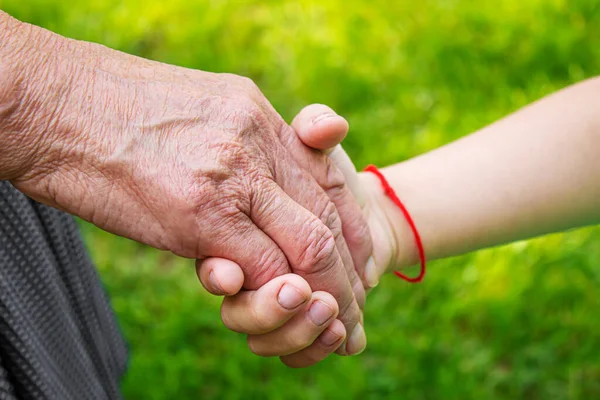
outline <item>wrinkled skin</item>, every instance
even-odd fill
[[[328,302],[333,309],[336,303],[321,292],[313,292],[309,302],[310,290],[300,277],[288,274],[271,281],[256,291],[239,291],[243,284],[243,274],[240,267],[228,260],[212,258],[198,266],[198,275],[203,286],[212,294],[225,294],[221,309],[221,316],[224,324],[234,331],[247,334],[250,350],[260,356],[278,355],[283,363],[293,368],[306,367],[320,362],[335,350],[336,340],[340,341],[347,335],[341,324],[332,323],[316,325],[311,317],[311,306],[316,301]],[[364,212],[374,244],[372,257],[366,272],[366,277],[370,287],[376,286],[382,274],[393,267],[393,261],[398,248],[391,222],[385,212],[383,203],[389,202],[384,193],[378,179],[371,173],[357,174],[351,160],[340,145],[335,146],[340,137],[333,137],[331,130],[317,128],[305,114],[316,111],[314,106],[308,106],[294,120],[292,125],[299,138],[307,145],[328,155],[345,177],[347,184]],[[287,284],[293,285],[305,294],[308,305],[290,310],[282,307],[277,297],[278,289]],[[219,282],[219,288],[214,286],[214,282]]]
[[[245,289],[256,289],[282,273],[294,272],[306,279],[312,290],[330,292],[339,305],[339,318],[350,333],[360,320],[360,305],[364,302],[363,271],[371,247],[364,223],[340,172],[321,154],[305,147],[250,80],[233,75],[209,73],[171,66],[130,56],[93,44],[73,41],[21,24],[7,35],[13,43],[5,46],[5,58],[19,64],[13,71],[3,104],[1,130],[7,139],[6,155],[19,154],[20,163],[0,168],[15,187],[37,200],[83,218],[108,231],[189,258],[223,257],[243,267]],[[348,233],[351,250],[345,242],[337,204],[344,213],[344,233]],[[338,352],[346,353],[343,345]]]

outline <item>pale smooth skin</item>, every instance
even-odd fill
[[[108,231],[201,262],[210,257],[224,257],[242,266],[245,289],[258,289],[276,277],[293,272],[303,277],[313,291],[330,293],[337,303],[334,307],[328,294],[314,294],[334,309],[345,329],[352,332],[360,325],[365,265],[372,249],[367,225],[341,174],[326,156],[303,145],[291,127],[284,122],[250,79],[228,74],[215,74],[172,66],[131,56],[91,43],[71,40],[14,19],[0,11],[0,179],[7,180],[30,197],[80,217]],[[317,106],[320,127],[339,139],[347,130],[347,122],[329,109]],[[357,344],[340,345],[339,354],[353,353],[366,339],[360,337]]]
[[[600,95],[600,78],[594,78],[569,87],[532,104],[501,120],[457,141],[413,159],[382,169],[384,175],[410,212],[420,232],[428,259],[442,258],[562,230],[600,223],[600,116],[598,99]],[[374,246],[373,263],[367,273],[369,287],[376,286],[382,273],[416,264],[418,257],[414,238],[401,212],[383,193],[379,179],[370,173],[357,173],[351,161],[340,146],[330,149],[331,140],[323,140],[313,135],[309,125],[295,123],[294,128],[303,142],[326,152],[345,175],[347,182],[363,209],[371,230]],[[282,356],[282,362],[295,367],[308,366],[320,360],[299,352],[292,357]],[[223,318],[231,323],[235,315],[229,306],[223,308]],[[280,334],[277,341],[285,342],[288,332],[276,322]],[[271,298],[260,305],[265,309],[272,307],[276,300]],[[236,330],[244,333],[251,322],[245,320]],[[310,348],[311,337],[307,336],[304,343]],[[229,266],[230,271],[240,268],[234,264]],[[224,281],[228,278],[213,269]],[[244,314],[244,309],[237,309],[236,314]],[[203,280],[204,287],[211,285]],[[238,279],[230,273],[231,280]]]

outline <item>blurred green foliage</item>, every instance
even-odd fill
[[[226,330],[219,321],[219,300],[203,293],[190,263],[83,225],[85,237],[110,294],[131,348],[131,364],[122,389],[129,399],[391,399],[600,399],[600,320],[594,317],[600,308],[600,228],[588,228],[433,263],[426,283],[412,286],[389,277],[370,295],[365,316],[370,344],[363,356],[348,358],[333,357],[318,366],[303,370],[289,370],[276,359],[261,359],[248,352],[244,338]],[[0,0],[0,7],[16,17],[78,39],[94,41],[132,54],[198,69],[241,74],[253,78],[288,121],[304,105],[314,102],[327,103],[349,119],[352,129],[345,146],[359,168],[371,161],[385,166],[445,144],[561,87],[600,72],[600,4],[592,0],[504,0],[481,2],[450,0],[393,1],[305,0],[301,1],[149,0]]]

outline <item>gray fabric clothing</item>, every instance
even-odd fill
[[[0,181],[0,399],[119,399],[119,381],[126,367],[127,354],[125,345],[96,270],[87,255],[75,222],[71,216],[27,198],[6,181]]]

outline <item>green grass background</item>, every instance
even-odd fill
[[[412,286],[388,276],[369,298],[365,314],[370,347],[359,357],[348,358],[333,357],[310,369],[290,370],[275,360],[251,355],[242,336],[227,331],[218,320],[219,299],[208,296],[197,282],[191,263],[83,225],[86,241],[101,273],[131,348],[131,365],[122,387],[128,399],[600,399],[600,228],[589,228],[432,263],[426,282]],[[352,129],[345,146],[359,168],[371,162],[381,165],[397,162],[447,143],[565,85],[598,74],[600,67],[600,7],[596,1],[570,0],[503,0],[482,2],[449,0],[392,1],[312,0],[297,1],[151,0],[0,0],[0,7],[16,17],[75,38],[94,41],[141,56],[203,70],[232,72],[252,77],[288,121],[304,105],[314,102],[327,103],[349,119]]]

